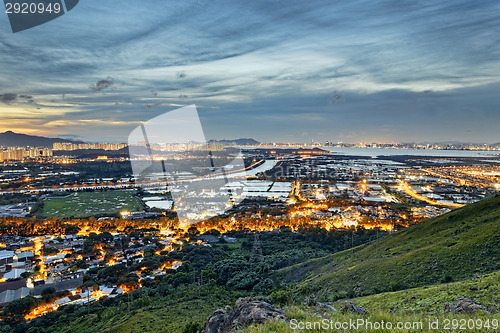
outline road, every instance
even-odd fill
[[[451,207],[458,208],[465,206],[464,204],[448,203],[438,202],[426,197],[419,194],[413,190],[411,186],[407,183],[403,181],[399,181],[401,182],[399,183],[401,188],[405,193],[418,200],[426,202],[432,205]]]

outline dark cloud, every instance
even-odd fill
[[[13,93],[6,93],[4,94],[0,94],[0,101],[6,104],[18,103],[25,104],[36,104],[32,95],[20,95]]]
[[[58,134],[58,137],[69,139],[78,140],[82,140],[83,138],[81,136],[72,134]]]
[[[30,95],[18,95],[19,99],[24,101],[29,104],[36,104],[32,96]]]
[[[10,93],[0,94],[0,100],[4,103],[9,104],[13,102],[17,99],[17,94]]]
[[[161,106],[170,106],[174,105],[168,102],[158,102],[153,104],[148,104],[145,106],[149,109],[155,108]]]
[[[95,92],[99,92],[109,88],[113,86],[115,83],[113,78],[111,77],[106,77],[108,78],[99,81],[95,84],[92,84],[90,87],[91,90]]]
[[[343,100],[343,92],[335,91],[334,91],[330,99],[329,103],[331,104],[335,104]]]

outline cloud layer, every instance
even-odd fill
[[[171,2],[152,0],[147,2],[111,0],[107,1],[87,0],[56,21],[12,35],[6,16],[0,19],[0,51],[3,57],[0,72],[0,118],[4,130],[85,136],[90,140],[124,141],[130,131],[139,123],[181,106],[194,104],[198,106],[209,138],[252,137],[265,141],[329,140],[338,141],[411,141],[460,140],[498,142],[500,138],[492,124],[500,124],[500,113],[497,108],[500,67],[500,20],[497,14],[500,6],[496,1],[320,1],[214,1],[202,3],[194,1]]]

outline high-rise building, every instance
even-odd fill
[[[74,143],[65,143],[57,142],[53,144],[53,150],[61,150],[65,151],[82,150],[94,149],[111,150],[119,150],[126,147],[127,145],[123,143],[118,144],[114,143],[82,143],[78,144]]]

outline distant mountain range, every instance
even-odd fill
[[[209,140],[209,143],[220,143],[224,145],[258,145],[261,143],[251,138],[239,138],[241,139],[227,140],[226,139],[220,140]]]
[[[8,147],[12,147],[16,146],[21,147],[27,146],[40,147],[52,147],[54,142],[79,143],[85,143],[81,141],[76,141],[60,138],[52,138],[40,136],[36,136],[17,133],[11,131],[7,131],[0,134],[0,146]]]
[[[53,138],[47,137],[30,135],[18,133],[15,133],[11,131],[7,131],[3,133],[0,133],[0,146],[7,147],[23,147],[27,146],[38,147],[52,147],[54,142],[71,143],[86,143],[81,141],[66,139],[57,137]],[[239,138],[241,139],[227,140],[226,139],[220,140],[211,140],[208,142],[212,143],[216,142],[225,145],[258,145],[261,143],[251,138]]]

